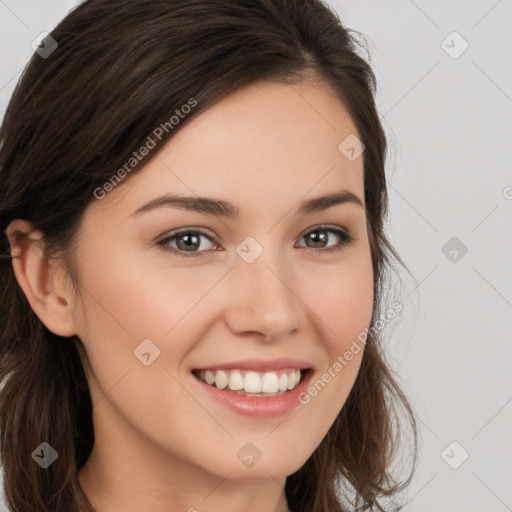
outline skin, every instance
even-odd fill
[[[351,162],[337,149],[340,143],[357,129],[345,108],[329,87],[306,82],[293,86],[260,81],[235,92],[187,124],[148,165],[99,200],[94,200],[85,212],[76,251],[81,297],[74,297],[67,274],[57,262],[42,258],[43,236],[38,231],[16,242],[14,234],[30,230],[30,223],[15,219],[8,228],[16,276],[34,311],[49,329],[62,336],[78,335],[86,350],[85,362],[94,408],[95,446],[87,463],[79,473],[79,481],[88,498],[101,512],[172,511],[229,512],[288,511],[284,490],[286,477],[299,469],[322,441],[344,403],[360,368],[362,350],[306,405],[298,405],[290,415],[271,419],[243,417],[208,399],[190,372],[195,367],[240,359],[293,357],[309,361],[315,371],[313,383],[348,349],[359,333],[370,326],[373,300],[373,277],[364,207],[347,203],[301,217],[294,213],[299,201],[346,189],[364,201],[363,155]],[[134,217],[129,216],[142,205],[166,193],[213,197],[231,202],[240,209],[240,219],[221,218],[165,207]],[[207,233],[191,250],[202,255],[186,258],[167,251],[156,243],[180,228],[195,228]],[[346,229],[357,238],[353,243],[329,254],[314,251],[341,242],[337,234],[320,230],[328,239],[316,244],[304,236],[322,224]],[[236,253],[236,247],[249,235],[263,247],[263,253],[250,265]],[[160,348],[160,356],[147,367],[133,355],[137,346],[148,337]],[[263,454],[256,464],[248,469],[235,455],[249,441]],[[184,248],[183,236],[167,246]]]

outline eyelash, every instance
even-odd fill
[[[303,238],[307,235],[319,231],[324,231],[336,234],[342,240],[337,245],[324,249],[319,249],[309,248],[309,250],[315,253],[330,253],[343,250],[355,241],[356,237],[347,231],[342,230],[337,228],[333,228],[325,226],[319,226],[305,233],[301,238]],[[177,249],[169,246],[168,243],[183,235],[197,234],[206,238],[217,245],[217,241],[202,231],[188,228],[177,232],[163,239],[156,244],[164,250],[183,257],[196,257],[201,255],[204,251],[189,252]]]

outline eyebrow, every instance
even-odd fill
[[[194,197],[180,196],[167,194],[167,195],[156,198],[145,204],[132,213],[130,217],[136,216],[163,207],[173,208],[186,210],[208,215],[224,217],[233,219],[240,216],[240,209],[228,201],[205,197]],[[353,193],[343,189],[342,191],[327,195],[305,200],[300,203],[295,213],[302,216],[325,210],[337,205],[344,204],[354,204],[364,208],[363,202]]]

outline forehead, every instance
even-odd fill
[[[342,102],[328,86],[308,82],[292,85],[269,82],[258,82],[238,90],[195,117],[164,146],[150,163],[112,191],[96,207],[103,208],[113,204],[124,218],[139,207],[141,203],[167,193],[214,197],[227,200],[240,206],[241,213],[255,213],[262,204],[291,205],[305,197],[322,195],[346,188],[364,198],[363,177],[363,155],[351,162],[339,149],[339,145],[349,136],[358,136],[354,123]]]

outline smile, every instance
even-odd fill
[[[235,369],[229,370],[225,369],[209,370],[194,370],[193,373],[196,378],[212,387],[227,391],[231,391],[243,396],[256,396],[265,397],[282,395],[288,391],[293,390],[300,382],[305,372],[295,368],[289,368],[277,371],[263,372],[248,371],[241,369]]]

